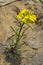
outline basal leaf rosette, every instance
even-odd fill
[[[29,24],[33,23],[34,24],[37,18],[35,14],[31,11],[27,9],[22,9],[24,10],[21,10],[17,16],[17,18],[21,19],[22,22],[27,23],[31,23]]]

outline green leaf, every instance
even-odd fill
[[[10,39],[16,35],[15,34],[11,35],[11,36],[7,38],[6,43],[10,40],[12,40]]]
[[[18,18],[14,16],[14,17],[19,24],[21,25],[21,21],[17,19]]]
[[[28,26],[22,33],[22,36],[21,34],[19,41],[21,39],[28,28]]]
[[[17,30],[16,30],[11,26],[10,26],[12,30],[17,34],[15,35],[18,35]]]

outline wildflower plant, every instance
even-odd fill
[[[14,35],[13,35],[7,39],[7,43],[9,39],[12,41],[12,45],[9,46],[9,45],[7,45],[5,46],[5,52],[6,52],[7,57],[11,58],[12,59],[12,58],[16,58],[20,56],[21,52],[19,49],[20,46],[18,46],[18,45],[25,32],[28,28],[31,27],[30,24],[35,24],[35,21],[36,21],[36,15],[33,12],[27,9],[24,9],[19,12],[15,18],[17,20],[17,22],[19,22],[20,24],[19,30],[16,30],[11,26],[11,28],[16,33],[16,36],[17,36],[16,41],[14,42],[14,39],[12,39],[12,38]],[[29,27],[26,28],[25,30],[23,30],[23,32],[22,32],[22,28],[23,28],[24,24],[28,24]],[[21,32],[22,32],[22,33]]]

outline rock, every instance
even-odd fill
[[[3,44],[5,44],[6,39],[13,34],[13,32],[10,28],[10,26],[13,26],[18,24],[13,21],[15,21],[14,16],[16,16],[15,7],[14,5],[16,5],[20,10],[25,8],[29,8],[28,9],[33,11],[36,15],[38,17],[42,15],[41,13],[43,13],[43,8],[41,4],[37,2],[36,4],[35,0],[34,1],[32,0],[22,0],[21,2],[19,1],[18,3],[18,1],[3,7],[0,7],[0,43]],[[41,24],[42,25],[38,25],[39,23],[39,21],[35,29],[34,27],[34,30],[33,30],[29,28],[24,35],[24,37],[22,41],[19,42],[23,43],[21,42],[24,41],[26,42],[27,46],[24,44],[21,49],[24,53],[21,55],[25,57],[24,58],[23,57],[21,61],[24,62],[20,64],[23,65],[38,65],[43,64],[43,31],[40,27],[43,25]],[[4,57],[2,55],[0,56],[3,60],[0,60],[2,61],[2,64],[1,65],[9,65],[7,64],[8,62],[7,63],[3,64],[3,61],[4,61],[5,63],[6,61],[5,59],[5,62],[4,59],[6,58],[2,58]],[[0,49],[1,51],[2,50],[1,52],[0,50],[0,53],[0,54],[3,54],[3,50],[4,49],[2,45],[0,45]],[[4,3],[7,3],[12,1],[14,0],[8,0],[10,1],[6,0],[2,0],[6,2]],[[25,3],[29,3],[26,5],[25,7]],[[42,20],[43,22],[43,19],[41,19]],[[40,0],[36,0],[38,1]],[[0,5],[1,5],[1,4],[0,3]],[[26,27],[27,27],[27,26],[26,25]],[[15,37],[14,36],[14,38],[15,38]],[[4,42],[5,43],[3,43],[3,42]],[[12,64],[11,63],[11,65],[12,65]]]
[[[2,2],[7,3],[8,3],[16,0],[0,0],[0,2],[4,3]]]
[[[43,62],[43,49],[42,51],[43,48],[40,48],[37,52],[36,56],[34,57],[32,61],[31,60],[32,65],[41,65]]]
[[[35,29],[37,30],[30,31],[25,34],[28,34],[29,35],[28,38],[27,38],[24,40],[26,44],[30,47],[34,49],[38,49],[42,47],[43,45],[43,30],[39,30]]]
[[[4,47],[2,43],[0,43],[0,51],[1,49],[0,53],[1,55],[4,51]]]

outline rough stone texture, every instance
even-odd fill
[[[42,48],[38,50],[36,55],[31,62],[32,65],[41,65],[43,62],[43,52]]]
[[[15,33],[11,30],[10,26],[13,26],[17,24],[18,23],[14,23],[15,20],[14,17],[17,13],[15,12],[16,6],[15,8],[15,4],[20,10],[24,8],[27,8],[33,11],[35,12],[33,13],[35,13],[37,17],[39,17],[43,15],[43,5],[37,0],[32,0],[34,1],[30,0],[23,0],[21,1],[12,3],[8,5],[1,7],[0,8],[0,65],[12,65],[12,64],[6,61],[5,58],[4,54],[3,53],[4,50],[3,45],[4,45],[7,38],[13,34]],[[43,18],[42,18],[37,22],[39,23],[35,26],[34,26],[33,30],[29,28],[25,34],[22,41],[25,41],[25,45],[22,46],[21,49],[23,53],[22,52],[22,56],[21,63],[22,61],[21,65],[43,65]],[[0,5],[2,6],[1,3]],[[9,0],[7,0],[7,1],[8,1]],[[26,6],[26,4],[27,4],[27,5]],[[25,26],[26,28],[26,25]]]

